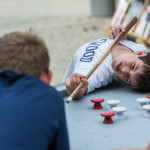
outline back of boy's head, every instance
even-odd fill
[[[147,53],[147,56],[139,57],[144,63],[144,65],[142,69],[142,73],[138,74],[135,78],[136,82],[136,84],[133,88],[131,85],[132,88],[138,91],[143,92],[150,92],[150,53]]]
[[[50,60],[48,53],[48,50],[45,43],[42,38],[38,37],[38,36],[31,33],[32,32],[28,32],[22,33],[24,32],[12,32],[12,33],[4,35],[4,36],[0,38],[0,71],[4,70],[5,69],[10,69],[16,72],[21,73],[26,73],[34,76],[38,78],[39,78],[41,73],[43,72],[47,72],[49,68],[49,64]]]

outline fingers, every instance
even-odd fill
[[[121,25],[117,25],[111,28],[113,29],[110,31],[110,35],[113,39],[114,38],[121,32],[125,32],[125,28]],[[123,37],[123,39],[126,39],[126,37]]]
[[[121,31],[120,26],[113,26],[111,32],[110,31],[111,37],[115,38]]]
[[[87,82],[86,76],[80,74],[74,73],[71,75],[70,76],[65,82],[66,86],[71,89],[75,89],[82,81],[85,85],[86,87],[88,84],[88,80]]]
[[[73,74],[69,77],[70,79],[70,83],[72,86],[72,88],[76,88],[82,81],[86,86],[88,83],[88,82],[86,78],[86,76],[79,74],[75,73]]]
[[[114,150],[150,150],[150,141],[148,145],[146,148],[130,148],[120,149],[122,148],[116,149],[111,149]]]
[[[84,83],[84,87],[79,91],[75,98],[77,99],[82,97],[87,91],[88,87],[88,79],[87,81],[86,76],[80,74],[74,73],[71,75],[70,76],[65,82],[66,87],[67,91],[67,92],[69,95],[75,90],[78,85],[82,82]]]
[[[150,150],[150,141],[146,149],[146,150]]]
[[[120,148],[118,149],[111,149],[114,150],[148,150],[144,148]]]
[[[87,78],[81,78],[81,80],[84,84],[84,86],[88,86],[88,82]]]

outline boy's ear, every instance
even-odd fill
[[[142,56],[146,56],[148,54],[146,52],[142,51],[138,51],[133,53],[139,57]]]
[[[45,72],[41,74],[39,79],[45,83],[47,84],[51,84],[50,83],[52,79],[52,71],[49,70],[49,71],[45,73]]]

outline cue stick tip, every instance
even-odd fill
[[[69,103],[72,99],[70,96],[69,97],[66,101],[66,103]]]

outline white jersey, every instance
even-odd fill
[[[103,54],[107,49],[112,42],[114,40],[111,38],[102,38],[104,39],[99,39],[95,41],[87,43],[82,46],[77,50],[72,59],[69,65],[65,75],[62,82],[63,82],[73,73],[77,73],[85,75],[89,74],[88,73],[98,60]],[[111,52],[90,77],[88,80],[89,83],[88,88],[88,93],[96,89],[96,88],[100,88],[101,86],[105,86],[110,83],[111,83],[113,79],[117,79],[117,78],[111,65],[112,63],[112,59]],[[126,40],[121,40],[120,43],[125,46],[129,48],[135,52],[138,51],[143,51],[148,52],[146,48],[143,45],[134,43],[134,42]]]

